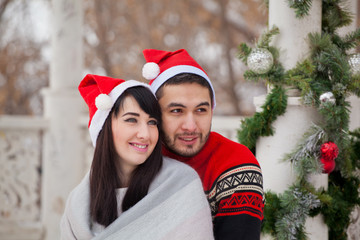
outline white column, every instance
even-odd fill
[[[290,69],[296,66],[297,62],[308,57],[309,47],[307,40],[309,33],[321,32],[321,23],[322,9],[321,0],[313,0],[309,15],[299,19],[295,17],[295,10],[288,7],[288,1],[284,0],[269,0],[269,27],[277,26],[280,30],[280,34],[276,35],[272,43],[274,45],[280,49],[280,60],[285,69]]]
[[[84,140],[81,138],[80,123],[80,118],[84,109],[84,104],[77,90],[77,87],[82,77],[83,64],[82,35],[83,10],[82,5],[82,1],[66,0],[52,0],[52,17],[51,21],[52,35],[51,43],[52,55],[50,67],[50,87],[43,90],[44,102],[44,115],[49,121],[49,128],[44,137],[44,144],[42,176],[42,217],[45,233],[45,239],[51,240],[60,238],[59,226],[64,207],[68,194],[81,179],[83,164],[81,152]]]
[[[360,98],[355,95],[351,95],[348,99],[349,101],[351,106],[350,121],[349,129],[352,130],[356,129],[360,127]],[[355,31],[357,27],[356,20],[357,22],[357,17],[359,13],[357,12],[358,6],[358,0],[348,0],[348,3],[349,9],[352,13],[354,17],[354,21],[348,26],[341,29],[340,28],[339,34],[343,36],[350,32]],[[355,53],[354,51],[350,53]]]
[[[261,137],[258,141],[256,147],[256,156],[260,163],[263,173],[265,191],[270,190],[277,193],[283,193],[294,181],[295,176],[290,163],[281,161],[285,155],[294,151],[304,133],[308,130],[312,123],[317,121],[319,117],[316,109],[302,105],[300,101],[300,97],[296,96],[296,92],[290,92],[288,99],[288,106],[285,114],[279,117],[273,124],[275,131],[274,136],[266,137]],[[309,33],[321,32],[321,15],[322,9],[321,0],[313,0],[309,15],[301,19],[296,18],[294,9],[289,8],[287,0],[269,0],[269,27],[277,26],[280,30],[280,34],[276,35],[273,40],[272,45],[276,46],[280,51],[280,60],[286,70],[290,69],[295,67],[297,62],[301,61],[308,57],[309,51],[309,46],[307,41]],[[328,232],[327,228],[320,215],[315,218],[308,218],[305,225],[306,231],[310,239],[319,240],[328,239]],[[318,176],[312,176],[312,183],[318,187],[320,186],[327,187],[327,174],[322,174]],[[254,98],[254,102],[258,109],[265,101],[265,96]],[[269,239],[269,236],[262,236],[262,239]]]
[[[356,129],[360,127],[360,98],[352,94],[348,99],[351,105],[350,122],[349,129],[352,130]],[[348,239],[357,239],[360,234],[360,206],[354,208],[350,216],[350,223],[347,230]],[[350,25],[339,30],[339,35],[343,36],[352,31],[356,30],[357,26],[356,22],[358,14],[359,14],[357,10],[359,5],[358,0],[349,0],[348,3],[349,9],[352,13],[354,17],[354,21]],[[355,53],[354,49],[351,53]]]

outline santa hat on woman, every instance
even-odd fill
[[[215,98],[215,92],[210,80],[207,74],[204,70],[188,53],[185,49],[180,49],[176,51],[172,52],[153,49],[146,49],[142,52],[147,62],[142,69],[142,74],[144,78],[150,81],[149,83],[154,94],[161,86],[164,83],[169,79],[174,76],[181,73],[190,73],[198,75],[204,78],[209,84],[213,93],[213,109],[216,105]]]
[[[149,85],[133,80],[129,80],[117,79],[109,77],[89,74],[84,77],[78,88],[81,95],[87,104],[89,108],[89,117],[90,117],[88,125],[89,130],[91,139],[94,147],[96,145],[96,141],[99,133],[114,104],[118,98],[126,89],[137,86],[142,86],[150,89]]]

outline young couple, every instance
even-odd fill
[[[263,218],[264,198],[261,169],[255,157],[245,146],[229,140],[214,132],[210,132],[213,112],[215,105],[215,93],[207,74],[195,60],[183,49],[172,52],[149,49],[143,51],[147,63],[143,66],[143,76],[150,81],[150,86],[134,80],[126,81],[103,76],[87,75],[79,85],[80,93],[90,108],[89,132],[95,149],[90,171],[76,188],[70,193],[61,223],[62,239],[185,239],[203,240],[214,239],[260,239],[260,229]]]

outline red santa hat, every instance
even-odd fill
[[[96,145],[96,141],[99,133],[114,104],[120,95],[127,89],[131,87],[139,86],[143,86],[150,89],[148,85],[134,80],[129,80],[117,79],[109,77],[89,74],[84,77],[78,88],[81,95],[87,104],[89,108],[89,117],[90,117],[88,126],[90,134],[91,139],[94,147]]]
[[[188,53],[185,49],[180,49],[176,51],[172,52],[153,49],[146,49],[142,52],[147,62],[142,69],[142,74],[144,78],[150,81],[149,83],[154,94],[161,86],[164,83],[169,79],[174,76],[181,73],[190,73],[198,75],[206,79],[210,86],[213,93],[213,109],[216,105],[215,98],[215,92],[210,80],[207,74],[203,69]]]

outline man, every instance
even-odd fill
[[[216,104],[214,90],[207,74],[193,58],[183,49],[171,52],[149,49],[143,51],[147,63],[143,66],[143,76],[150,81],[151,88],[156,95],[162,110],[164,155],[168,156],[188,164],[196,170],[200,177],[212,211],[215,239],[260,239],[260,230],[263,217],[264,196],[262,182],[262,174],[258,162],[249,149],[242,145],[229,140],[217,133],[210,132],[213,110]]]

